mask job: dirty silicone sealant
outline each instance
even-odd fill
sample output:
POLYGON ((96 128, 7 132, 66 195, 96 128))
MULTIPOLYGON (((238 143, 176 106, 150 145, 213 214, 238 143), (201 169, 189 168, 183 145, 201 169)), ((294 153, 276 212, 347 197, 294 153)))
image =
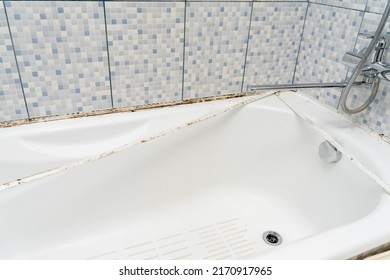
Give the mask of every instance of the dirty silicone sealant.
MULTIPOLYGON (((238 95, 234 97, 248 97, 248 99, 226 107, 226 108, 210 113, 180 125, 173 127, 151 136, 140 140, 130 142, 112 150, 89 157, 55 168, 51 169, 29 176, 5 183, 0 186, 0 191, 26 183, 34 181, 78 166, 107 157, 113 154, 129 148, 155 140, 171 134, 175 132, 212 118, 216 117, 225 113, 239 108, 271 95, 275 94, 275 90, 270 92, 264 92, 247 95, 238 95)), ((207 101, 222 100, 222 98, 217 99, 215 98, 211 98, 207 101)), ((231 95, 224 98, 227 99, 233 98, 231 95)))
MULTIPOLYGON (((296 94, 296 91, 271 91, 269 92, 260 92, 252 94, 239 94, 208 98, 197 100, 187 101, 172 105, 166 105, 146 106, 146 109, 188 104, 212 101, 247 97, 247 99, 213 112, 171 128, 165 130, 140 140, 130 142, 126 144, 105 152, 66 164, 59 167, 50 169, 12 181, 4 183, 0 186, 0 191, 29 182, 33 181, 82 165, 86 163, 104 158, 126 149, 158 139, 196 124, 249 104, 271 95, 275 95, 302 120, 316 131, 340 151, 347 158, 352 162, 360 169, 384 188, 390 194, 390 185, 379 177, 367 167, 364 163, 360 161, 344 147, 340 144, 338 140, 312 121, 310 117, 300 111, 299 107, 292 105, 284 96, 284 94, 296 94)), ((41 118, 34 121, 37 122, 57 120, 56 118, 41 118)), ((99 112, 98 115, 104 114, 104 112, 99 112)), ((72 116, 69 118, 74 118, 79 116, 72 116)), ((126 112, 133 110, 125 109, 126 112)), ((22 123, 15 122, 14 125, 22 123)), ((87 113, 85 117, 90 116, 87 113)), ((65 117, 63 115, 61 119, 65 117)))

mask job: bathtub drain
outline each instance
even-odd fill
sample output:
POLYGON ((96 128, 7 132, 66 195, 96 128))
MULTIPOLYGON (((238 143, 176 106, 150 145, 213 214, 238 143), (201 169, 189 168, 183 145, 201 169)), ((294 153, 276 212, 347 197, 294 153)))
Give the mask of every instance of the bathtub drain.
POLYGON ((263 239, 268 245, 275 246, 280 245, 282 242, 282 238, 277 232, 271 231, 265 231, 263 235, 263 239))

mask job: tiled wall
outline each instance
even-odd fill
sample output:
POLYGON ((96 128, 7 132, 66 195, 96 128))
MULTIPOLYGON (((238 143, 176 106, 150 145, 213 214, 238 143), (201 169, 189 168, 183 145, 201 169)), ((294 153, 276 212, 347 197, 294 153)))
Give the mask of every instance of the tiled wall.
POLYGON ((104 109, 125 107, 242 92, 249 83, 292 83, 308 1, 254 1, 250 0, 224 1, 171 1, 0 1, 0 36, 1 42, 0 79, 0 121, 6 121, 43 116, 92 111, 104 109))
POLYGON ((0 79, 0 122, 10 120, 132 106, 241 92, 246 84, 263 82, 292 82, 307 5, 307 1, 247 1, 2 1, 0 7, 0 33, 1 43, 0 79))
MULTIPOLYGON (((367 46, 371 42, 358 35, 359 32, 375 32, 387 2, 383 0, 310 0, 308 8, 294 83, 313 82, 338 82, 347 80, 353 71, 342 64, 342 57, 346 51, 353 51, 357 52, 367 46)), ((390 83, 382 80, 376 99, 366 110, 358 114, 349 116, 354 121, 358 124, 390 138, 390 83)), ((305 90, 305 95, 333 108, 337 108, 339 101, 341 90, 335 89, 333 90, 305 90)), ((363 104, 371 91, 363 88, 359 89, 355 88, 351 93, 348 102, 348 106, 353 108, 363 104)), ((384 31, 390 34, 390 22, 389 20, 384 31)))
MULTIPOLYGON (((352 72, 340 62, 345 51, 360 49, 368 43, 357 36, 358 32, 375 30, 387 0, 325 0, 278 1, 244 0, 206 1, 202 0, 184 1, 0 1, 0 122, 34 117, 91 111, 173 101, 246 91, 246 86, 250 84, 273 84, 344 81, 352 72)), ((390 137, 390 104, 389 83, 382 82, 377 98, 367 110, 351 118, 355 121, 390 137)), ((306 90, 305 94, 322 103, 337 108, 340 90, 306 90)), ((351 93, 351 106, 355 106, 362 102, 368 91, 361 90, 351 93)))

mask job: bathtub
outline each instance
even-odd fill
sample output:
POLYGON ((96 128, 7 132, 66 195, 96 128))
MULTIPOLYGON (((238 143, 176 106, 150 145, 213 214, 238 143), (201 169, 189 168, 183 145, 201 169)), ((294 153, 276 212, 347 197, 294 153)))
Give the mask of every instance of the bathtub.
MULTIPOLYGON (((52 122, 2 129, 0 137, 7 147, 7 157, 1 158, 5 167, 9 161, 13 170, 12 174, 2 174, 3 187, 0 193, 0 259, 346 259, 390 241, 390 196, 375 176, 355 164, 356 159, 346 153, 338 163, 330 164, 325 162, 318 156, 318 147, 327 137, 297 113, 285 100, 290 99, 304 105, 316 106, 297 94, 289 93, 284 101, 279 95, 269 94, 259 100, 182 128, 158 138, 149 137, 172 127, 177 126, 248 98, 241 98, 143 111, 52 122), (279 233, 281 243, 275 246, 264 241, 263 234, 269 231, 279 233), (68 165, 67 167, 38 178, 28 176, 68 165), (32 178, 13 185, 6 183, 20 178, 32 178), (83 159, 101 154, 105 156, 83 161, 83 159), (127 143, 137 143, 118 150, 127 143), (69 165, 74 161, 80 162, 75 166, 69 165)), ((360 157, 362 166, 373 164, 360 157)), ((383 149, 388 149, 389 145, 380 144, 383 149)))

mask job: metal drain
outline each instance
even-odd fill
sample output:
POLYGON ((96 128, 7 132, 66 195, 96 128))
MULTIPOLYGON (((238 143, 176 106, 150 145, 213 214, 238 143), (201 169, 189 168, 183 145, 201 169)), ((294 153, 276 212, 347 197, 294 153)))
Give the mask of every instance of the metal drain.
POLYGON ((275 246, 280 245, 282 242, 282 238, 277 232, 271 231, 267 231, 263 233, 263 239, 268 245, 275 246))

